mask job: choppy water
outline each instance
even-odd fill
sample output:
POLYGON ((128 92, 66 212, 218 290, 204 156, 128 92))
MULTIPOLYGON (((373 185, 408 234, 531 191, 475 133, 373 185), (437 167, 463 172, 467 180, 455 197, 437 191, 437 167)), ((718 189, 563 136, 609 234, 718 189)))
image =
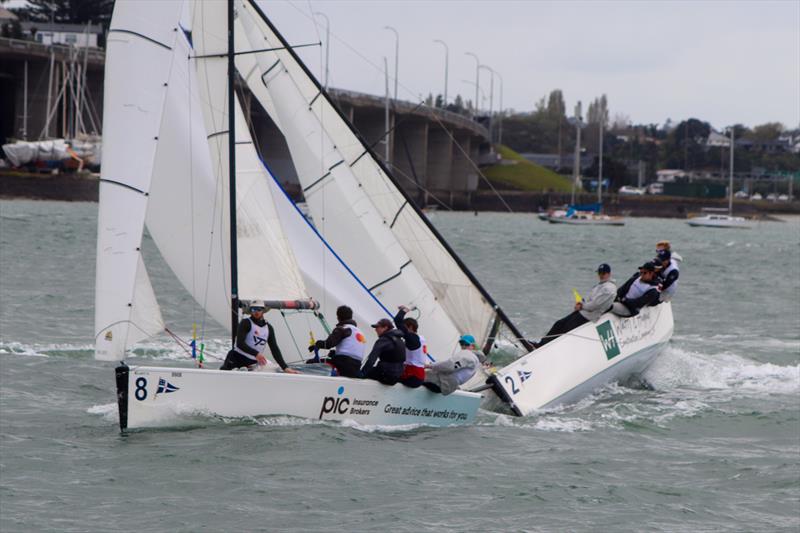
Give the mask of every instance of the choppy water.
MULTIPOLYGON (((684 258, 673 342, 646 374, 655 391, 609 386, 580 403, 521 419, 481 412, 477 423, 469 427, 384 429, 277 417, 245 420, 202 419, 190 428, 118 433, 111 366, 92 360, 93 284, 96 204, 5 201, 0 202, 0 529, 4 531, 316 531, 320 530, 467 531, 797 531, 800 527, 800 222, 764 223, 750 232, 692 228, 677 220, 633 219, 625 228, 548 226, 529 215, 436 213, 433 220, 470 267, 527 334, 538 336, 570 309, 571 287, 588 288, 597 263, 609 262, 622 278, 653 253, 656 240, 668 238, 684 258)), ((189 321, 180 311, 189 300, 162 264, 150 270, 158 293, 174 305, 165 310, 165 320, 186 333, 189 321)), ((181 363, 181 351, 166 339, 155 339, 138 348, 134 361, 181 363)), ((223 346, 225 332, 209 332, 223 346)))

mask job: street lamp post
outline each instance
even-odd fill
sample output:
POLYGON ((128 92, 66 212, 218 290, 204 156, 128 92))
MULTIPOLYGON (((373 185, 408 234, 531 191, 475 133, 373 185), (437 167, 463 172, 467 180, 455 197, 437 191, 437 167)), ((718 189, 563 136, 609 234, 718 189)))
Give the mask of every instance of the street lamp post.
POLYGON ((395 45, 395 63, 394 86, 394 98, 396 102, 398 98, 398 73, 399 51, 399 34, 396 29, 391 26, 385 26, 384 30, 385 29, 392 31, 395 35, 396 42, 395 45))
POLYGON ((479 68, 484 68, 490 72, 490 85, 489 108, 489 124, 490 142, 493 142, 493 81, 495 72, 492 68, 486 65, 480 65, 479 68))
POLYGON ((444 41, 436 39, 438 40, 434 40, 435 43, 439 43, 443 45, 445 49, 445 71, 444 92, 444 96, 443 107, 445 108, 447 107, 448 91, 448 76, 449 54, 449 49, 447 45, 444 41))
POLYGON ((315 12, 314 15, 320 16, 324 18, 326 22, 326 43, 325 66, 325 77, 324 86, 326 90, 328 89, 329 79, 329 64, 330 42, 330 27, 329 18, 324 13, 320 12, 315 12))
POLYGON ((495 72, 493 73, 498 76, 500 80, 500 98, 499 109, 498 132, 498 144, 502 144, 502 127, 504 110, 503 107, 503 78, 499 73, 495 72))
POLYGON ((475 58, 476 62, 476 79, 475 84, 476 88, 475 92, 474 115, 478 115, 478 100, 479 84, 480 62, 478 57, 475 53, 467 52, 464 54, 475 58))

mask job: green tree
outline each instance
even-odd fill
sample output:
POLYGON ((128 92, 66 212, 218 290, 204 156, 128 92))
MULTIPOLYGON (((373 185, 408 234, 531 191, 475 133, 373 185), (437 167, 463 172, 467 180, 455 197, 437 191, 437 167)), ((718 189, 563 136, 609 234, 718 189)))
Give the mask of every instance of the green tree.
POLYGON ((52 21, 62 23, 84 24, 89 22, 107 25, 110 21, 113 8, 114 0, 27 0, 27 6, 9 9, 19 16, 21 20, 47 22, 52 21))

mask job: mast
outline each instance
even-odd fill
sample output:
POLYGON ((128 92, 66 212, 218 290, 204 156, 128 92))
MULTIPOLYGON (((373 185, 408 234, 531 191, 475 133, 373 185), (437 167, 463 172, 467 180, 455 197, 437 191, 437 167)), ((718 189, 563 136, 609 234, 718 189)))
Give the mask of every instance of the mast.
POLYGON ((728 214, 732 216, 733 200, 733 184, 734 162, 734 128, 732 125, 730 135, 730 156, 729 175, 729 201, 728 214))
POLYGON ((236 208, 235 137, 235 100, 234 85, 235 75, 234 52, 234 9, 233 0, 228 0, 227 24, 228 34, 228 49, 227 54, 228 66, 228 134, 229 180, 230 250, 231 299, 231 331, 232 345, 235 345, 238 326, 238 311, 239 307, 238 290, 238 282, 236 208))
MULTIPOLYGON (((422 212, 417 204, 399 184, 389 169, 369 144, 342 112, 339 106, 335 104, 328 93, 308 69, 280 32, 276 28, 257 3, 253 0, 249 0, 249 4, 271 30, 303 71, 317 88, 321 96, 330 104, 331 108, 342 120, 355 136, 399 192, 408 201, 407 205, 412 208, 422 222, 435 237, 442 246, 493 309, 502 323, 504 323, 526 349, 531 350, 531 345, 522 333, 463 262, 439 232, 422 212)), ((496 322, 491 331, 496 331, 499 326, 496 322)), ((487 352, 490 347, 488 343, 485 348, 487 352)))

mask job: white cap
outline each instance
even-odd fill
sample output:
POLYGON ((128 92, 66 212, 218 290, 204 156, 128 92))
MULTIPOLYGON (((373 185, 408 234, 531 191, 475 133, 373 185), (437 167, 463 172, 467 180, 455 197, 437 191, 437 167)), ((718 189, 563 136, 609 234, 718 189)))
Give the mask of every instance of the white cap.
POLYGON ((250 303, 249 308, 251 309, 255 307, 266 308, 265 302, 262 300, 255 300, 251 302, 250 303))

